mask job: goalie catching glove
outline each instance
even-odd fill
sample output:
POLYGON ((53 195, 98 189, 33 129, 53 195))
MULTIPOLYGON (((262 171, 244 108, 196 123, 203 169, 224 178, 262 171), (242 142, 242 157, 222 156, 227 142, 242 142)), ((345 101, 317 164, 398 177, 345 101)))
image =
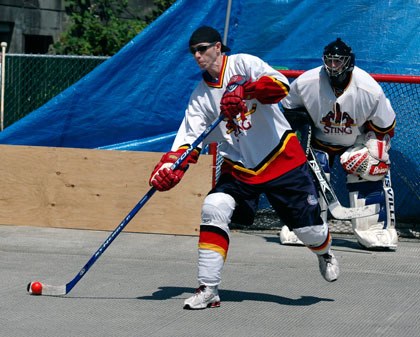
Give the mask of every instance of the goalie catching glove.
POLYGON ((340 156, 340 161, 341 165, 347 173, 355 175, 370 181, 376 181, 380 180, 388 173, 390 166, 389 154, 388 153, 390 146, 389 142, 388 142, 367 136, 368 140, 364 142, 364 145, 355 146, 350 148, 340 156))
POLYGON ((176 151, 170 151, 163 155, 159 163, 155 167, 153 171, 149 180, 149 184, 155 188, 159 191, 166 191, 171 189, 179 183, 188 167, 190 163, 194 164, 197 162, 200 152, 198 149, 194 149, 182 163, 174 170, 171 169, 172 165, 183 155, 188 148, 188 146, 182 146, 176 151))

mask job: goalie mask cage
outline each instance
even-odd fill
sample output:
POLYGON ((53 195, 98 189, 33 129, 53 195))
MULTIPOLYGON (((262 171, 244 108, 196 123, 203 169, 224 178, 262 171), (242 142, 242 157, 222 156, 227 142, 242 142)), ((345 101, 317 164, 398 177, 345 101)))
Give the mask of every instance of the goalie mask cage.
MULTIPOLYGON (((410 200, 415 204, 419 205, 420 199, 420 174, 417 166, 420 161, 419 145, 417 144, 420 117, 419 113, 420 83, 420 76, 395 75, 387 74, 370 74, 380 84, 395 110, 397 118, 396 132, 391 144, 392 179, 394 192, 396 200, 396 228, 400 236, 416 237, 420 238, 419 228, 420 208, 408 210, 404 208, 405 200, 410 200)), ((253 226, 245 228, 233 223, 232 228, 254 230, 279 230, 283 225, 271 207, 264 195, 262 195, 256 217, 253 226)), ((342 205, 349 206, 348 193, 345 187, 345 174, 339 163, 339 158, 337 158, 331 173, 331 183, 342 205)), ((336 220, 329 218, 329 224, 332 232, 345 233, 351 233, 351 221, 336 220)), ((210 152, 214 155, 213 185, 215 184, 220 174, 222 159, 217 150, 217 144, 212 144, 210 152)), ((280 70, 291 82, 305 71, 299 70, 280 70)))

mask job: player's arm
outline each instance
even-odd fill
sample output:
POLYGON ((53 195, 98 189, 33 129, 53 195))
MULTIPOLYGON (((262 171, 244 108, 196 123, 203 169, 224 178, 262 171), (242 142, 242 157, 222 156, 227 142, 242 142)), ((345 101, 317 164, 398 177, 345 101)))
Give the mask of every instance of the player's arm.
POLYGON ((280 100, 287 96, 290 88, 288 79, 282 74, 260 58, 250 55, 240 54, 242 55, 237 56, 237 62, 238 71, 250 80, 244 86, 244 99, 247 100, 255 99, 264 104, 276 104, 280 102, 280 100))
POLYGON ((370 132, 374 134, 375 134, 376 139, 380 140, 384 140, 388 142, 390 141, 390 140, 394 135, 395 128, 396 122, 395 117, 394 119, 390 125, 386 127, 380 127, 374 124, 374 122, 370 120, 366 122, 364 126, 366 135, 370 132))
POLYGON ((259 78, 255 81, 248 84, 245 88, 245 99, 256 99, 263 104, 274 104, 278 103, 285 97, 286 97, 289 91, 289 85, 278 78, 274 76, 264 75, 259 78))
POLYGON ((199 136, 206 127, 206 119, 204 113, 202 113, 203 107, 201 103, 197 99, 196 89, 193 93, 188 104, 184 118, 178 130, 174 141, 170 151, 164 154, 155 167, 149 179, 149 184, 154 187, 159 191, 166 191, 171 189, 177 185, 183 177, 190 164, 195 164, 198 160, 201 150, 201 145, 193 150, 178 168, 172 171, 171 166, 182 156, 190 146, 199 136))
POLYGON ((364 126, 364 134, 374 134, 376 139, 380 140, 384 140, 389 143, 394 134, 395 127, 396 123, 396 115, 392 107, 390 102, 385 95, 381 89, 380 93, 377 98, 377 104, 374 110, 367 119, 367 121, 364 126))

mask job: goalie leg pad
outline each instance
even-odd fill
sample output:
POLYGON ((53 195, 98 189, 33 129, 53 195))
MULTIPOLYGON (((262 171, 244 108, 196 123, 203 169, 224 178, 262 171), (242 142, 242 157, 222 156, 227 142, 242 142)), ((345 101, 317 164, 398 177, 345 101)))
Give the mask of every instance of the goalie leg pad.
POLYGON ((236 205, 235 200, 229 195, 225 193, 214 193, 208 195, 205 199, 202 208, 202 221, 200 227, 198 250, 199 255, 198 260, 198 281, 199 285, 216 286, 221 283, 221 273, 228 251, 230 239, 230 231, 228 226, 236 205))
POLYGON ((362 218, 352 219, 352 229, 360 245, 369 249, 397 249, 398 236, 395 227, 394 197, 390 181, 388 177, 380 181, 368 181, 357 177, 353 175, 347 175, 347 185, 351 207, 355 207, 368 205, 376 203, 380 205, 380 209, 378 213, 374 215, 362 218))

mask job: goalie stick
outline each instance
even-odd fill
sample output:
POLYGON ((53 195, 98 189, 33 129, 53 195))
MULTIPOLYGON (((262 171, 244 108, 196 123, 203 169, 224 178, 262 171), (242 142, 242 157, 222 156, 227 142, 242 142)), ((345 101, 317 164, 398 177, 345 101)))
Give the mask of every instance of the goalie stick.
POLYGON ((328 209, 334 218, 340 220, 347 220, 369 216, 379 213, 380 204, 375 204, 354 208, 342 206, 337 197, 318 160, 311 147, 312 129, 312 121, 307 112, 306 111, 299 109, 284 110, 284 114, 289 123, 299 136, 301 144, 306 154, 308 163, 313 173, 318 189, 328 206, 328 209))
MULTIPOLYGON (((116 228, 101 245, 79 272, 71 281, 64 285, 50 285, 39 282, 30 282, 27 287, 28 292, 33 295, 60 296, 67 295, 81 279, 121 232, 132 219, 153 195, 157 191, 153 186, 134 207, 116 228)), ((205 130, 191 145, 171 167, 172 171, 181 165, 191 152, 201 144, 203 140, 207 137, 224 118, 221 114, 215 121, 208 126, 205 130)))
POLYGON ((314 174, 319 190, 326 202, 329 210, 332 216, 336 219, 345 220, 364 217, 373 215, 379 213, 379 205, 375 204, 359 207, 350 208, 342 206, 339 201, 323 170, 318 161, 315 155, 311 146, 308 146, 308 162, 314 174))

